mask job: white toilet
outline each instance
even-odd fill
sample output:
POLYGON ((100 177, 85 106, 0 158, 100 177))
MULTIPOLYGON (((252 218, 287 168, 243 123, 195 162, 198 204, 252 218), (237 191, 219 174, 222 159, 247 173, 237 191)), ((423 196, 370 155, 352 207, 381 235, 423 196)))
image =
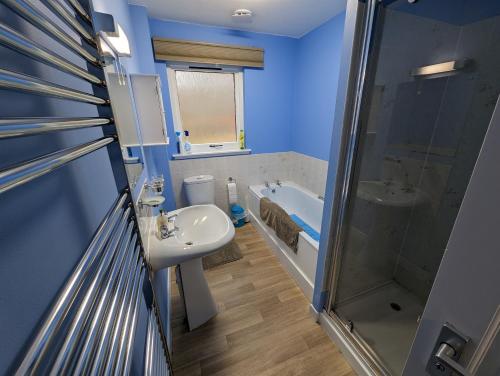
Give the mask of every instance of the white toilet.
POLYGON ((213 176, 209 175, 199 175, 190 177, 184 179, 184 186, 189 206, 207 204, 215 204, 215 180, 213 176))

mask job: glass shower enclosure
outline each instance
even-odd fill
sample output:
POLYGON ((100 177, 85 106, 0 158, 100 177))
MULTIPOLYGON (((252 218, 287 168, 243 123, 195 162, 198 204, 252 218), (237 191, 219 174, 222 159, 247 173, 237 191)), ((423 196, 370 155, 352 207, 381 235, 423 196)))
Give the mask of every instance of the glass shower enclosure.
POLYGON ((362 7, 362 25, 360 33, 365 37, 360 49, 358 82, 349 95, 353 98, 358 94, 349 128, 351 150, 341 164, 339 206, 334 222, 335 232, 329 303, 329 314, 343 329, 349 339, 381 374, 401 375, 422 313, 443 255, 500 92, 500 1, 484 0, 422 0, 368 1, 362 7))

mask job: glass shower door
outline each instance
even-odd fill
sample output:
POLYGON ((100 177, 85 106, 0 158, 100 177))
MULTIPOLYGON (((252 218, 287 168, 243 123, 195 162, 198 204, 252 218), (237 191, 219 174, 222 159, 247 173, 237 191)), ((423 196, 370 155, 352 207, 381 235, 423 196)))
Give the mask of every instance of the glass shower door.
POLYGON ((385 2, 378 6, 360 114, 359 136, 346 215, 340 226, 343 235, 336 254, 330 312, 348 328, 355 342, 374 359, 386 374, 401 374, 431 288, 500 92, 500 2, 484 0, 417 1, 399 0, 385 2))

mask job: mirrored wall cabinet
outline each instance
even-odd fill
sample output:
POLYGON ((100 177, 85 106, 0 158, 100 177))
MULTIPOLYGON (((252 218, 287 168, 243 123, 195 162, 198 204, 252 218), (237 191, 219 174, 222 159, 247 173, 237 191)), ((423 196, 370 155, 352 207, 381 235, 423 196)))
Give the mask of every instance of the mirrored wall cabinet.
POLYGON ((116 108, 115 114, 116 122, 119 126, 118 132, 120 137, 120 142, 123 147, 130 147, 160 145, 167 145, 168 141, 161 89, 160 78, 156 75, 130 74, 128 76, 131 92, 129 86, 123 83, 123 79, 120 74, 114 73, 109 78, 109 84, 113 97, 113 107, 116 108), (136 121, 139 129, 136 128, 136 121))
POLYGON ((130 77, 123 66, 118 63, 113 63, 106 66, 105 71, 108 90, 112 103, 113 113, 121 149, 129 184, 132 189, 134 189, 143 172, 146 168, 144 154, 142 148, 142 141, 136 113, 135 104, 133 99, 130 81, 130 77))
POLYGON ((130 77, 134 100, 143 143, 143 146, 168 145, 169 141, 166 128, 165 114, 162 97, 160 76, 156 75, 131 74, 130 77))

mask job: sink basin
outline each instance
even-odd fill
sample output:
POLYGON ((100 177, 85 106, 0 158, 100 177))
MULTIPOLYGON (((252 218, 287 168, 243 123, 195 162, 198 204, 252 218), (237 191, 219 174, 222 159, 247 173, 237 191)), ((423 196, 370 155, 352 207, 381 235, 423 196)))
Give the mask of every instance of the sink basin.
POLYGON ((178 229, 172 237, 161 240, 157 238, 155 225, 156 217, 149 218, 150 222, 147 231, 148 235, 145 240, 146 244, 145 249, 150 264, 154 271, 185 262, 195 258, 199 258, 207 255, 225 245, 233 239, 235 232, 234 227, 229 217, 220 209, 214 205, 196 205, 169 212, 169 216, 176 215, 175 221, 175 225, 178 229))
POLYGON ((395 181, 360 181, 358 185, 357 196, 367 201, 380 205, 398 207, 409 207, 420 204, 427 201, 427 196, 423 191, 417 188, 409 187, 405 187, 402 183, 395 181))
POLYGON ((205 277, 202 265, 202 257, 214 252, 231 241, 235 234, 235 229, 230 219, 224 212, 214 205, 196 205, 169 212, 169 216, 176 215, 175 225, 178 229, 170 238, 160 240, 156 235, 156 217, 148 218, 141 223, 141 231, 145 245, 146 256, 154 272, 175 265, 179 265, 179 275, 189 329, 192 330, 202 325, 216 315, 218 311, 205 277))

